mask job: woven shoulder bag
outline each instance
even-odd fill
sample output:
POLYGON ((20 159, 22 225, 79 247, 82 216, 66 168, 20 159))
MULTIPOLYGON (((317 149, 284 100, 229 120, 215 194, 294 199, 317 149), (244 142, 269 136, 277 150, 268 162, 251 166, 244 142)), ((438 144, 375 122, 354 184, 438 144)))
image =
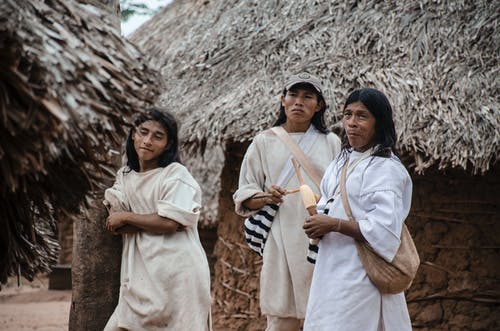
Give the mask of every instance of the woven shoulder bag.
MULTIPOLYGON (((415 276, 420 263, 419 256, 412 238, 405 224, 403 224, 401 235, 401 244, 393 260, 390 263, 380 256, 370 247, 368 243, 355 240, 358 254, 370 280, 378 289, 382 294, 394 294, 399 293, 409 288, 415 276)), ((349 220, 354 220, 349 204, 345 185, 346 181, 347 161, 342 169, 340 186, 343 205, 349 220)))

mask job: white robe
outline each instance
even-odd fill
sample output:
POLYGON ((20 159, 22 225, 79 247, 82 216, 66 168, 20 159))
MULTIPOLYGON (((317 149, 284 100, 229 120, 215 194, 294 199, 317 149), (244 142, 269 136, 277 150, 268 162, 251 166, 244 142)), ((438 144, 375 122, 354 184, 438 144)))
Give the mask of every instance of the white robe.
MULTIPOLYGON (((308 245, 308 239, 302 228, 304 221, 308 214, 301 200, 300 193, 286 195, 275 217, 264 249, 263 262, 260 278, 260 306, 263 314, 283 317, 304 318, 312 273, 313 265, 306 261, 308 245)), ((234 194, 235 209, 238 214, 247 217, 256 212, 242 207, 242 202, 257 193, 265 191, 271 186, 276 183, 283 168, 291 153, 281 140, 268 129, 254 138, 246 153, 241 166, 238 190, 234 194)), ((306 153, 312 162, 322 174, 328 165, 340 151, 340 140, 335 134, 318 134, 310 151, 306 153)), ((301 169, 304 180, 312 189, 315 193, 319 193, 319 189, 305 172, 301 169)), ((284 187, 291 189, 300 187, 294 174, 284 187)), ((291 136, 297 143, 305 133, 292 133, 291 136)))
POLYGON ((140 214, 158 213, 158 215, 172 219, 185 226, 184 230, 169 235, 159 234, 144 231, 134 234, 123 234, 123 246, 121 268, 121 284, 118 304, 105 330, 114 330, 117 326, 131 330, 188 330, 197 331, 210 329, 210 278, 208 262, 198 236, 197 227, 201 202, 201 192, 200 187, 185 167, 178 163, 173 163, 164 168, 158 168, 144 172, 124 172, 127 166, 119 170, 115 184, 105 191, 105 199, 114 210, 129 211, 140 214))
MULTIPOLYGON (((354 241, 351 237, 335 232, 330 232, 321 239, 311 287, 304 328, 305 331, 399 331, 412 330, 404 293, 382 295, 369 279, 359 259, 354 241)), ((387 260, 392 260, 400 244, 400 235, 403 223, 409 212, 412 192, 412 181, 407 171, 396 157, 386 158, 370 156, 359 163, 347 178, 346 185, 349 203, 354 217, 359 223, 362 234, 374 249, 387 260)), ((345 160, 340 156, 328 167, 321 183, 321 199, 317 206, 320 211, 324 207, 327 200, 332 197, 340 179, 340 172, 345 160)), ((347 220, 340 195, 330 206, 328 215, 334 217, 347 220)), ((362 154, 352 151, 350 155, 350 164, 362 154)))

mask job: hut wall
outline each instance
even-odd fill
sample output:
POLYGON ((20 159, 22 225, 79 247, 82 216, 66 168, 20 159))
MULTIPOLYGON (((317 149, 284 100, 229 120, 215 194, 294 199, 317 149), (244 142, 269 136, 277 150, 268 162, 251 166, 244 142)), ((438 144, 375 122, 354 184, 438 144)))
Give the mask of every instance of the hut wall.
POLYGON ((214 329, 247 330, 265 330, 265 318, 260 315, 258 294, 259 284, 259 276, 261 265, 261 258, 247 247, 243 235, 243 219, 234 213, 234 205, 232 199, 232 195, 237 188, 240 165, 248 144, 231 143, 226 146, 226 160, 221 176, 221 190, 219 194, 218 225, 218 240, 215 246, 215 253, 217 260, 215 264, 215 276, 212 281, 214 302, 213 312, 214 318, 214 329))
POLYGON ((216 260, 215 249, 215 245, 217 241, 217 227, 204 228, 198 227, 200 241, 205 252, 207 257, 210 269, 210 274, 212 281, 215 275, 214 271, 214 267, 216 260))
POLYGON ((58 221, 58 239, 60 247, 59 255, 58 260, 58 264, 71 265, 72 261, 73 237, 73 226, 72 219, 68 217, 62 216, 58 221))
MULTIPOLYGON (((500 330, 500 263, 500 224, 498 220, 500 203, 498 193, 500 189, 499 166, 483 176, 472 176, 462 171, 429 170, 425 175, 412 175, 414 183, 413 204, 407 223, 416 243, 422 263, 412 286, 406 293, 410 313, 414 330, 428 331, 433 330, 500 330)), ((235 214, 232 196, 237 187, 240 166, 247 144, 232 143, 227 145, 225 164, 222 173, 218 217, 218 240, 215 247, 216 261, 213 282, 214 305, 213 309, 215 329, 246 330, 264 330, 265 318, 260 315, 258 293, 261 258, 247 248, 243 236, 243 219, 235 214)))
POLYGON ((462 171, 444 171, 430 170, 424 175, 412 175, 414 184, 412 207, 407 223, 411 232, 414 236, 421 260, 421 265, 414 283, 407 293, 408 306, 412 319, 414 330, 500 330, 500 225, 499 221, 500 199, 500 168, 498 166, 483 176, 472 176, 462 171))

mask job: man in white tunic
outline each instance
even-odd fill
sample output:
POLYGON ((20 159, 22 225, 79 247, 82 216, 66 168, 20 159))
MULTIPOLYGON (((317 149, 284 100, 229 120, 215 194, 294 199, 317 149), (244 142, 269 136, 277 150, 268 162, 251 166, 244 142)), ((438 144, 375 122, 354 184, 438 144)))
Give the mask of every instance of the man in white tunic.
POLYGON ((397 157, 393 155, 396 138, 392 116, 392 110, 386 97, 379 91, 372 89, 362 89, 352 93, 345 103, 343 123, 346 135, 342 137, 345 147, 338 158, 328 167, 321 183, 321 199, 318 205, 318 215, 307 218, 304 228, 310 238, 321 238, 311 288, 304 327, 304 331, 412 331, 404 293, 392 294, 381 294, 369 279, 358 255, 354 240, 366 241, 379 255, 388 261, 393 259, 400 245, 400 237, 403 223, 410 210, 412 190, 412 182, 408 173, 397 157), (341 168, 348 162, 346 186, 348 200, 354 219, 349 221, 343 206, 339 188, 341 168))
MULTIPOLYGON (((262 314, 267 315, 268 325, 266 330, 271 331, 283 330, 294 331, 300 329, 300 320, 304 318, 313 265, 306 261, 309 242, 302 229, 307 212, 298 194, 285 195, 287 189, 297 188, 299 183, 292 170, 281 186, 275 185, 285 167, 291 168, 291 152, 283 142, 270 130, 266 130, 255 137, 245 155, 240 171, 239 188, 234 194, 235 209, 238 214, 247 217, 255 213, 266 204, 280 204, 273 221, 263 254, 263 264, 260 277, 260 303, 262 314)), ((275 126, 281 125, 299 145, 306 134, 312 141, 310 149, 304 151, 321 175, 329 163, 333 160, 340 150, 340 140, 336 135, 328 132, 324 126, 323 116, 326 108, 319 79, 305 72, 291 77, 285 85, 280 111, 280 116, 275 126)), ((318 194, 319 190, 307 173, 302 171, 302 175, 306 183, 318 194)))
POLYGON ((110 209, 107 225, 109 231, 123 234, 123 246, 121 268, 121 284, 118 305, 105 327, 105 331, 126 330, 142 331, 167 330, 205 331, 211 329, 210 320, 210 277, 207 259, 198 236, 197 225, 201 203, 201 188, 184 166, 177 162, 177 130, 173 118, 167 114, 154 110, 146 116, 140 117, 136 126, 131 131, 127 148, 128 165, 119 170, 114 186, 105 191, 105 203, 110 209))

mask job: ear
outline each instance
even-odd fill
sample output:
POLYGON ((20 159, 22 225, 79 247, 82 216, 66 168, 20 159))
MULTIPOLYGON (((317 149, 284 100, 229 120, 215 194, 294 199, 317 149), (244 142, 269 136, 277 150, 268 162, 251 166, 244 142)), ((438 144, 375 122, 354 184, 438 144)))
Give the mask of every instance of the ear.
POLYGON ((281 95, 280 98, 281 105, 284 107, 284 105, 285 95, 281 95))
POLYGON ((318 102, 317 104, 315 112, 317 112, 321 110, 321 107, 322 109, 325 105, 325 101, 324 100, 320 100, 319 104, 318 102))

